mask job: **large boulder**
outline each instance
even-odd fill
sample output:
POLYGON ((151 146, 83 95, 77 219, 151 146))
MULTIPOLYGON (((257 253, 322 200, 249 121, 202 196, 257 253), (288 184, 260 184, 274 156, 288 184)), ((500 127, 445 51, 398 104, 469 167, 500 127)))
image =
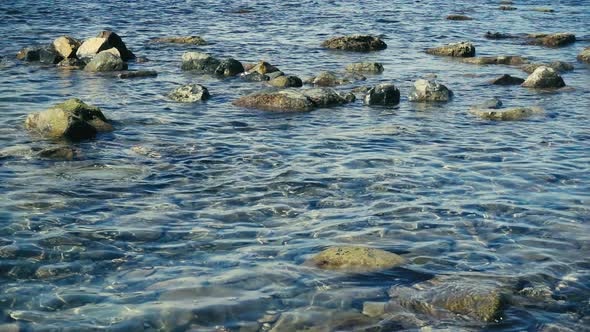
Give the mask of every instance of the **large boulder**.
POLYGON ((577 56, 577 60, 585 62, 590 63, 590 47, 586 48, 577 56))
POLYGON ((433 81, 422 79, 418 79, 414 84, 412 91, 408 97, 410 101, 415 102, 446 102, 450 100, 453 96, 453 92, 443 85, 433 81))
POLYGON ((182 55, 182 61, 181 70, 189 70, 202 72, 212 74, 214 74, 221 61, 215 58, 208 54, 199 52, 187 52, 182 55))
POLYGON ((116 33, 108 31, 103 31, 96 37, 85 40, 80 46, 76 52, 76 56, 80 59, 87 60, 92 58, 101 52, 112 48, 116 48, 124 62, 136 58, 134 54, 128 49, 120 37, 116 33))
POLYGON ((530 35, 529 37, 534 38, 528 44, 540 45, 550 47, 560 47, 568 45, 575 42, 576 38, 574 34, 568 33, 557 33, 553 34, 544 34, 530 35))
POLYGON ((102 72, 117 71, 126 70, 127 66, 125 62, 119 57, 112 52, 108 50, 101 52, 92 59, 86 66, 83 70, 90 72, 102 72))
POLYGON ((490 84, 495 85, 518 85, 522 84, 525 80, 521 78, 515 77, 512 76, 507 74, 504 74, 490 81, 490 84))
POLYGON ((482 65, 499 65, 497 64, 506 65, 517 65, 524 64, 528 62, 525 58, 518 56, 494 56, 490 57, 478 57, 462 59, 462 62, 473 64, 482 65))
POLYGON ((207 100, 210 96, 208 90, 205 86, 198 84, 188 84, 177 88, 168 94, 168 97, 173 100, 179 102, 194 102, 198 101, 207 100))
POLYGON ((302 81, 299 77, 291 75, 281 75, 267 82, 271 85, 275 87, 282 88, 296 87, 300 87, 303 85, 302 81))
POLYGON ((114 47, 120 52, 122 60, 125 61, 135 59, 136 57, 127 47, 119 35, 111 31, 103 31, 98 34, 98 38, 106 38, 109 47, 106 49, 114 47))
POLYGON ((184 36, 182 37, 167 37, 155 38, 151 40, 150 39, 150 43, 170 43, 180 44, 203 45, 207 45, 208 43, 202 37, 198 36, 184 36))
POLYGON ((491 120, 504 121, 508 121, 521 120, 529 117, 536 114, 542 113, 544 111, 538 107, 514 107, 512 108, 501 109, 483 108, 471 108, 469 112, 484 119, 491 120))
POLYGON ((40 62, 44 64, 57 64, 63 59, 51 44, 47 46, 41 46, 27 47, 23 49, 17 54, 16 58, 23 61, 30 62, 40 62))
POLYGON ((532 73, 538 68, 542 66, 550 67, 559 72, 565 72, 574 70, 574 66, 566 62, 560 61, 554 61, 548 64, 538 63, 528 64, 521 67, 522 70, 530 74, 532 73))
POLYGON ((380 105, 384 106, 397 105, 400 101, 400 92, 398 88, 393 84, 385 83, 387 84, 380 84, 373 87, 368 91, 364 98, 364 103, 367 105, 380 105))
POLYGON ((341 105, 350 102, 354 101, 354 95, 350 94, 343 95, 329 88, 316 88, 312 89, 301 90, 297 89, 287 89, 279 91, 260 92, 244 96, 234 101, 232 105, 242 107, 273 111, 288 111, 295 112, 310 111, 314 109, 341 105))
POLYGON ((432 48, 427 49, 425 52, 429 54, 435 55, 457 57, 474 57, 476 52, 473 44, 468 42, 459 42, 457 43, 451 43, 443 46, 432 48))
POLYGON ((381 73, 384 71, 384 67, 381 63, 373 62, 368 62, 364 63, 362 62, 360 63, 353 63, 346 66, 346 70, 352 72, 368 73, 372 73, 376 74, 381 73))
POLYGON ((405 263, 405 259, 399 255, 379 249, 363 247, 353 247, 346 246, 342 247, 331 247, 317 254, 305 262, 305 265, 312 266, 326 270, 331 270, 347 272, 370 272, 384 270, 399 266, 405 263))
POLYGON ((563 79, 556 70, 552 68, 541 66, 534 71, 525 81, 522 85, 523 87, 534 88, 560 88, 566 85, 563 79))
POLYGON ((65 59, 72 58, 76 58, 76 53, 81 44, 79 40, 69 36, 61 36, 53 41, 53 46, 58 53, 65 59))
POLYGON ((85 139, 94 137, 97 132, 106 132, 114 130, 111 125, 98 107, 87 105, 79 99, 70 99, 62 103, 58 104, 47 110, 40 112, 31 114, 26 118, 25 127, 47 138, 65 138, 73 140, 85 139))
POLYGON ((231 58, 227 58, 229 59, 222 60, 214 71, 215 75, 227 77, 232 77, 244 72, 244 68, 240 61, 231 58))
POLYGON ((323 42, 321 46, 325 48, 359 52, 365 52, 382 50, 387 48, 386 43, 382 40, 380 38, 368 35, 360 35, 356 35, 342 36, 331 38, 323 42))

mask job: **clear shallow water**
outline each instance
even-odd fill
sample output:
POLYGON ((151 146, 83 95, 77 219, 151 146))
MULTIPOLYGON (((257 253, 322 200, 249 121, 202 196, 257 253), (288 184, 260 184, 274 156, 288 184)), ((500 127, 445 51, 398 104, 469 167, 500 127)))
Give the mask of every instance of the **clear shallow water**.
POLYGON ((534 62, 573 61, 588 41, 556 50, 482 38, 486 30, 517 33, 568 31, 587 38, 590 9, 583 1, 515 1, 516 11, 500 11, 489 1, 423 2, 267 2, 159 1, 132 3, 105 0, 99 4, 58 1, 49 4, 26 1, 0 3, 2 61, 0 75, 0 181, 0 321, 33 331, 208 330, 223 327, 231 331, 266 330, 258 320, 270 310, 307 318, 321 330, 359 330, 361 323, 339 328, 337 314, 360 312, 364 300, 387 301, 386 290, 393 285, 410 284, 433 275, 473 273, 510 285, 522 279, 550 287, 555 302, 509 305, 501 322, 484 325, 458 319, 427 321, 432 328, 462 328, 470 330, 537 331, 553 323, 577 331, 588 330, 590 285, 590 197, 589 66, 580 63, 563 78, 572 89, 551 93, 485 85, 486 81, 503 73, 526 77, 517 67, 474 66, 420 52, 427 47, 465 39, 475 43, 478 55, 523 55, 534 62), (303 114, 268 113, 232 107, 232 99, 263 88, 263 84, 213 78, 180 71, 180 55, 191 48, 252 63, 264 58, 285 72, 305 78, 324 70, 341 70, 347 62, 382 61, 386 71, 362 83, 394 82, 406 96, 414 79, 433 74, 455 92, 455 100, 445 105, 423 106, 403 101, 397 108, 367 108, 357 103, 303 114), (155 79, 122 80, 19 63, 12 58, 21 47, 51 41, 63 33, 86 39, 107 28, 119 33, 134 52, 152 60, 130 68, 158 70, 155 79), (39 159, 33 151, 58 144, 29 135, 22 126, 26 115, 72 97, 100 106, 118 130, 91 141, 72 143, 83 155, 74 161, 58 162, 39 159), (402 268, 370 275, 344 276, 301 267, 301 262, 327 245, 368 245, 401 254, 410 262, 402 268), (545 114, 520 122, 487 122, 466 113, 469 106, 493 97, 500 97, 506 106, 539 105, 545 114), (366 54, 325 51, 317 47, 326 37, 352 33, 382 34, 389 47, 384 51, 366 54), (192 82, 206 85, 214 97, 207 102, 186 105, 169 102, 164 95, 177 85, 192 82), (201 47, 147 44, 150 38, 173 35, 200 35, 213 44, 201 47), (476 19, 462 23, 443 20, 449 13, 464 13, 476 19), (545 6, 557 12, 539 13, 528 9, 545 6), (233 13, 246 7, 251 13, 233 13), (149 153, 136 153, 138 145, 149 153))

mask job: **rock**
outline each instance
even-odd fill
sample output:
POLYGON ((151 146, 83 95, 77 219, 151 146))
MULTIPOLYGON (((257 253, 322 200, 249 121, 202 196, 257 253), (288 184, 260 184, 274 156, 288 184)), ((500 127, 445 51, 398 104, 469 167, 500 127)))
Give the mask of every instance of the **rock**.
POLYGON ((185 36, 183 37, 167 37, 155 38, 151 40, 150 39, 150 43, 172 43, 181 44, 202 45, 206 45, 208 44, 202 37, 198 36, 185 36))
POLYGON ((135 60, 136 63, 145 63, 151 61, 146 57, 145 57, 139 56, 141 57, 136 57, 135 60))
POLYGON ((105 48, 108 49, 114 47, 120 52, 122 60, 125 61, 131 60, 137 57, 130 51, 122 40, 120 36, 115 33, 111 31, 103 31, 98 34, 98 38, 105 38, 109 47, 105 48))
POLYGON ((182 61, 181 70, 191 70, 198 71, 211 74, 214 74, 217 68, 221 63, 221 61, 205 53, 195 52, 187 52, 182 55, 182 61))
POLYGON ((102 51, 91 60, 86 66, 83 70, 90 72, 100 72, 117 71, 126 70, 127 66, 125 62, 119 57, 108 51, 102 51))
POLYGON ((560 47, 568 45, 575 42, 576 38, 574 34, 568 33, 555 33, 557 34, 542 35, 537 36, 533 35, 529 35, 534 39, 528 43, 530 44, 550 47, 560 47))
POLYGON ((517 10, 517 8, 512 6, 511 6, 504 5, 499 7, 500 10, 508 11, 517 10))
POLYGON ((584 62, 590 63, 590 47, 586 48, 577 56, 577 58, 578 60, 584 62))
POLYGON ((53 46, 47 46, 39 49, 39 62, 45 64, 56 64, 63 60, 63 57, 55 50, 53 46))
POLYGON ((387 47, 386 43, 380 39, 376 37, 368 35, 351 35, 349 36, 343 36, 331 38, 325 41, 321 45, 322 47, 332 49, 336 49, 350 51, 363 52, 376 51, 386 49, 387 47))
MULTIPOLYGON (((298 308, 291 311, 282 312, 279 318, 268 332, 281 332, 285 331, 294 332, 317 332, 340 331, 353 331, 360 332, 367 331, 379 332, 372 326, 377 322, 372 319, 356 311, 337 309, 331 309, 309 306, 311 307, 298 308)), ((264 327, 259 331, 267 331, 264 327)))
POLYGON ((215 69, 214 73, 219 76, 230 77, 235 76, 243 72, 244 72, 244 68, 240 62, 232 58, 228 58, 220 62, 216 69, 215 69))
POLYGON ((488 31, 484 36, 485 38, 490 39, 498 40, 501 39, 507 39, 520 38, 517 36, 513 35, 504 33, 496 32, 492 32, 488 31))
POLYGON ((251 71, 253 72, 247 72, 240 75, 240 78, 245 79, 243 80, 254 82, 267 81, 270 79, 269 76, 262 74, 261 74, 256 71, 251 71))
POLYGON ((263 75, 279 71, 279 69, 269 63, 264 61, 261 61, 248 70, 248 72, 257 72, 263 75))
POLYGON ((362 93, 364 94, 369 91, 372 87, 368 86, 359 86, 354 88, 350 91, 353 93, 362 93))
POLYGON ((53 46, 59 55, 65 59, 74 58, 76 57, 76 53, 81 44, 79 40, 69 36, 61 36, 53 41, 53 46))
POLYGON ((490 84, 495 85, 518 85, 522 84, 525 80, 521 78, 516 77, 506 74, 501 75, 501 76, 490 81, 490 84))
POLYGON ((532 11, 542 12, 546 13, 550 13, 554 12, 554 10, 550 8, 543 8, 537 7, 539 8, 533 8, 532 11))
POLYGON ((462 59, 462 62, 473 64, 482 65, 495 65, 499 64, 504 65, 516 65, 523 64, 529 62, 525 58, 518 56, 496 56, 494 57, 478 57, 472 58, 462 59))
POLYGON ((61 69, 72 70, 76 70, 84 68, 86 64, 82 61, 76 58, 67 58, 60 61, 57 65, 57 67, 61 69))
POLYGON ((85 104, 80 100, 74 98, 58 104, 47 110, 37 113, 30 114, 25 121, 25 127, 38 133, 47 138, 66 138, 74 140, 90 138, 94 137, 97 132, 105 132, 112 131, 113 128, 98 107, 85 104))
POLYGON ((342 95, 330 88, 317 88, 313 89, 300 90, 292 89, 287 89, 276 92, 260 92, 244 96, 233 102, 235 106, 273 111, 291 111, 295 112, 308 111, 318 108, 331 107, 341 105, 349 102, 354 101, 354 95, 350 94, 342 95))
POLYGON ((304 95, 312 101, 316 107, 324 108, 342 105, 348 103, 355 101, 356 97, 351 93, 343 94, 339 93, 334 90, 330 88, 312 88, 310 89, 303 90, 304 95))
POLYGON ((379 249, 362 247, 331 247, 321 252, 305 262, 305 264, 326 270, 333 270, 347 272, 370 272, 389 269, 404 264, 405 260, 399 255, 379 249))
POLYGON ((439 318, 447 312, 458 315, 463 315, 479 321, 491 322, 500 318, 507 303, 507 299, 502 290, 494 281, 478 280, 471 280, 466 278, 438 277, 438 278, 417 284, 411 287, 400 287, 396 286, 390 289, 389 294, 393 302, 398 303, 403 307, 416 311, 432 315, 439 318))
POLYGON ((372 302, 368 301, 363 303, 363 307, 362 312, 365 315, 369 317, 378 317, 384 315, 386 312, 387 302, 372 302))
POLYGON ((478 105, 472 107, 472 109, 497 109, 501 108, 503 104, 502 101, 496 98, 493 98, 488 100, 478 105))
POLYGON ((175 101, 180 102, 193 102, 207 100, 210 96, 207 88, 199 84, 188 84, 175 89, 168 94, 168 97, 175 101))
POLYGON ((542 108, 536 107, 513 107, 515 108, 497 109, 473 108, 469 110, 469 112, 480 117, 484 119, 490 120, 509 121, 520 120, 543 112, 542 108))
POLYGON ((39 54, 41 47, 27 47, 18 52, 17 56, 15 57, 19 60, 30 62, 39 61, 39 54))
POLYGON ((412 91, 408 97, 410 101, 415 102, 446 102, 451 99, 453 95, 452 91, 445 86, 436 82, 422 79, 418 79, 414 84, 412 91))
POLYGON ((265 74, 265 76, 269 77, 269 80, 272 80, 278 77, 286 75, 281 71, 275 71, 270 73, 265 74))
POLYGON ((346 83, 342 80, 338 79, 338 78, 335 73, 327 71, 324 71, 319 74, 314 78, 312 82, 315 86, 330 87, 340 85, 346 83))
POLYGON ((100 52, 101 53, 109 53, 116 56, 117 57, 122 58, 120 51, 113 47, 113 48, 108 49, 100 52))
POLYGON ((398 88, 394 84, 390 84, 386 83, 377 85, 368 91, 364 98, 364 103, 367 105, 383 105, 381 106, 397 105, 400 101, 400 92, 398 88))
POLYGON ((522 69, 526 72, 530 74, 536 70, 538 68, 542 66, 550 67, 559 72, 565 72, 574 70, 574 66, 568 63, 560 61, 554 61, 553 63, 547 64, 538 63, 534 64, 529 64, 522 67, 520 68, 522 69))
POLYGON ((47 148, 42 150, 38 153, 39 157, 44 158, 62 160, 73 160, 76 155, 77 157, 78 153, 75 149, 68 147, 55 147, 53 148, 47 148))
POLYGON ((473 44, 468 42, 459 42, 457 43, 453 43, 438 47, 434 48, 427 49, 426 53, 434 55, 446 56, 459 57, 475 57, 475 48, 473 44))
POLYGON ((350 64, 346 66, 346 70, 352 72, 373 73, 381 73, 384 71, 384 67, 381 63, 373 62, 369 62, 365 63, 356 63, 350 64))
POLYGON ((534 88, 560 88, 566 85, 562 77, 558 73, 557 71, 552 68, 541 66, 536 69, 525 81, 522 85, 523 87, 534 88))
POLYGON ((125 79, 134 78, 155 77, 159 74, 155 71, 151 70, 140 70, 136 71, 129 71, 117 74, 118 78, 125 79))
POLYGON ((62 263, 58 263, 47 265, 42 266, 37 269, 34 276, 40 279, 55 278, 60 278, 67 277, 73 274, 81 272, 82 266, 76 263, 62 263))
POLYGON ((128 50, 126 46, 118 35, 113 32, 108 31, 104 31, 99 33, 98 37, 87 39, 82 43, 76 52, 77 57, 82 60, 86 60, 92 58, 101 52, 109 49, 114 48, 119 52, 120 56, 123 61, 131 60, 136 58, 132 52, 128 50))
POLYGON ((468 16, 455 14, 450 14, 452 15, 449 15, 445 18, 448 20, 460 21, 473 20, 472 18, 468 16))
POLYGON ((300 87, 303 85, 302 80, 298 77, 290 75, 286 76, 282 75, 284 76, 279 76, 269 81, 269 84, 276 87, 283 88, 296 87, 300 87))

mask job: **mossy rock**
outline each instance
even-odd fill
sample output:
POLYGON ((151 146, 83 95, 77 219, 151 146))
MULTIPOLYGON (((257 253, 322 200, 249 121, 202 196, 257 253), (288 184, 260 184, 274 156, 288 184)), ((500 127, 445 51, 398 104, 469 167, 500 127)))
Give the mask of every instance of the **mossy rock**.
POLYGON ((334 247, 326 249, 305 262, 305 265, 314 266, 321 269, 348 272, 370 272, 384 270, 392 268, 401 265, 405 263, 405 259, 398 255, 384 250, 364 247, 334 247))

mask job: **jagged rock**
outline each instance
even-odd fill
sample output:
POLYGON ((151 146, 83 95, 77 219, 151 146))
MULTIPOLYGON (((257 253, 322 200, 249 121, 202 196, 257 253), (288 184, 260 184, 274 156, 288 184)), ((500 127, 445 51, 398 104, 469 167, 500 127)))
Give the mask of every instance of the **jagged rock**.
POLYGON ((312 83, 316 86, 328 87, 340 85, 344 83, 342 80, 338 79, 338 78, 335 73, 327 71, 324 71, 319 74, 313 79, 312 83))
POLYGON ((219 76, 230 77, 238 75, 244 71, 243 65, 238 61, 232 58, 228 58, 220 62, 216 69, 214 73, 219 76))
POLYGON ((386 83, 377 85, 368 91, 364 98, 364 103, 367 105, 383 105, 381 106, 397 105, 400 100, 400 92, 398 88, 394 84, 390 84, 386 83))
POLYGON ((305 262, 305 265, 313 266, 325 270, 333 270, 347 272, 369 272, 390 269, 405 263, 405 259, 396 254, 379 249, 362 247, 332 247, 321 252, 305 262))
POLYGON ((264 92, 260 92, 244 96, 234 101, 232 105, 242 107, 273 111, 291 111, 295 112, 310 111, 317 108, 330 107, 344 104, 354 100, 354 95, 349 94, 343 95, 329 88, 318 88, 305 90, 293 89, 287 89, 279 91, 264 92))
POLYGON ((25 127, 36 132, 45 137, 50 138, 66 138, 75 140, 82 139, 91 138, 95 136, 97 132, 105 132, 112 131, 113 128, 98 107, 85 104, 79 99, 74 98, 54 106, 46 111, 30 114, 25 121, 25 127))
POLYGON ((198 36, 188 36, 180 37, 176 36, 178 37, 167 37, 155 38, 151 40, 150 39, 150 43, 172 43, 181 44, 202 45, 206 45, 208 44, 202 37, 198 36))
POLYGON ((79 59, 84 60, 90 59, 103 51, 113 48, 117 49, 123 61, 127 61, 136 58, 132 52, 128 50, 122 40, 116 33, 108 31, 102 31, 97 37, 86 39, 80 46, 76 52, 76 55, 79 59))
POLYGON ((560 47, 568 45, 575 42, 576 38, 574 34, 568 33, 558 33, 554 34, 532 34, 527 37, 534 39, 529 42, 529 44, 546 46, 549 47, 560 47))
POLYGON ((373 73, 381 73, 384 71, 384 67, 381 63, 373 62, 369 62, 365 63, 356 63, 350 64, 346 66, 346 70, 352 72, 373 73))
POLYGON ((108 51, 103 51, 96 55, 86 66, 83 70, 90 72, 102 72, 115 71, 126 70, 127 66, 125 62, 119 57, 112 53, 108 51))
POLYGON ((422 79, 418 79, 414 84, 412 91, 408 97, 410 101, 415 102, 445 102, 450 100, 453 95, 452 91, 445 86, 436 82, 422 79))
POLYGON ((195 52, 187 52, 182 55, 182 64, 181 66, 182 70, 191 70, 214 74, 217 68, 221 63, 221 61, 215 58, 210 55, 205 53, 195 52))
POLYGON ((445 18, 448 20, 460 21, 473 20, 473 18, 469 17, 470 16, 456 14, 453 14, 449 15, 445 18))
POLYGON ((512 107, 514 108, 498 109, 475 108, 469 109, 469 112, 482 118, 490 120, 509 121, 520 120, 543 112, 542 108, 536 107, 512 107))
POLYGON ((38 153, 39 157, 43 158, 61 160, 73 160, 75 156, 79 153, 74 149, 70 147, 55 147, 53 148, 47 148, 42 150, 38 153))
POLYGON ((76 58, 76 52, 80 46, 81 42, 73 37, 67 36, 61 36, 53 41, 53 46, 56 51, 65 59, 72 58, 76 58))
POLYGON ((122 60, 125 61, 131 60, 137 57, 130 51, 122 40, 120 36, 115 33, 111 31, 103 31, 98 34, 98 38, 106 38, 108 46, 107 49, 114 47, 120 52, 122 60))
POLYGON ((350 51, 363 52, 376 51, 386 49, 387 47, 386 43, 380 39, 376 37, 368 35, 350 35, 348 36, 343 36, 331 38, 325 41, 321 45, 322 47, 332 49, 336 49, 350 51))
POLYGON ((299 77, 290 75, 287 76, 283 75, 275 78, 269 81, 269 84, 273 86, 281 88, 296 87, 301 87, 303 84, 302 80, 299 77))
POLYGON ((517 10, 517 8, 512 6, 508 6, 506 5, 504 6, 500 6, 499 9, 501 10, 508 11, 517 10))
POLYGON ((264 61, 260 61, 253 67, 249 70, 249 72, 253 72, 254 71, 264 75, 270 73, 279 71, 279 70, 276 66, 272 65, 269 63, 264 61))
POLYGON ((525 80, 521 78, 516 77, 506 74, 501 75, 501 76, 490 81, 490 84, 495 85, 518 85, 522 84, 525 80))
POLYGON ((577 60, 585 62, 590 63, 590 47, 586 48, 577 56, 577 60))
POLYGON ((200 101, 208 99, 210 95, 207 88, 199 84, 188 84, 175 89, 167 95, 168 97, 175 101, 180 102, 193 102, 200 101))
POLYGON ((434 55, 448 56, 457 57, 474 57, 476 52, 473 44, 468 42, 459 42, 457 43, 451 43, 443 46, 432 48, 427 49, 426 53, 434 55))
POLYGON ((53 46, 49 45, 51 46, 46 46, 39 49, 39 62, 45 64, 56 64, 63 60, 63 57, 55 50, 53 46))
POLYGON ((534 88, 560 88, 566 85, 562 77, 558 73, 557 71, 552 68, 541 66, 534 71, 525 81, 522 85, 523 87, 534 88))
POLYGON ((538 67, 544 66, 552 68, 559 72, 565 72, 574 70, 574 66, 568 63, 560 61, 554 61, 553 63, 547 64, 538 63, 534 64, 529 64, 522 67, 520 68, 524 71, 530 74, 534 72, 538 67))
POLYGON ((125 79, 134 78, 155 77, 159 74, 156 71, 152 70, 140 70, 136 71, 129 71, 117 74, 118 78, 125 79))
POLYGON ((84 68, 86 65, 84 62, 76 58, 67 58, 60 61, 57 65, 57 67, 61 69, 72 70, 76 70, 84 68))
POLYGON ((462 59, 462 62, 473 64, 482 65, 495 65, 499 64, 504 65, 517 65, 524 64, 528 62, 525 58, 518 56, 497 56, 493 57, 479 57, 462 59))

